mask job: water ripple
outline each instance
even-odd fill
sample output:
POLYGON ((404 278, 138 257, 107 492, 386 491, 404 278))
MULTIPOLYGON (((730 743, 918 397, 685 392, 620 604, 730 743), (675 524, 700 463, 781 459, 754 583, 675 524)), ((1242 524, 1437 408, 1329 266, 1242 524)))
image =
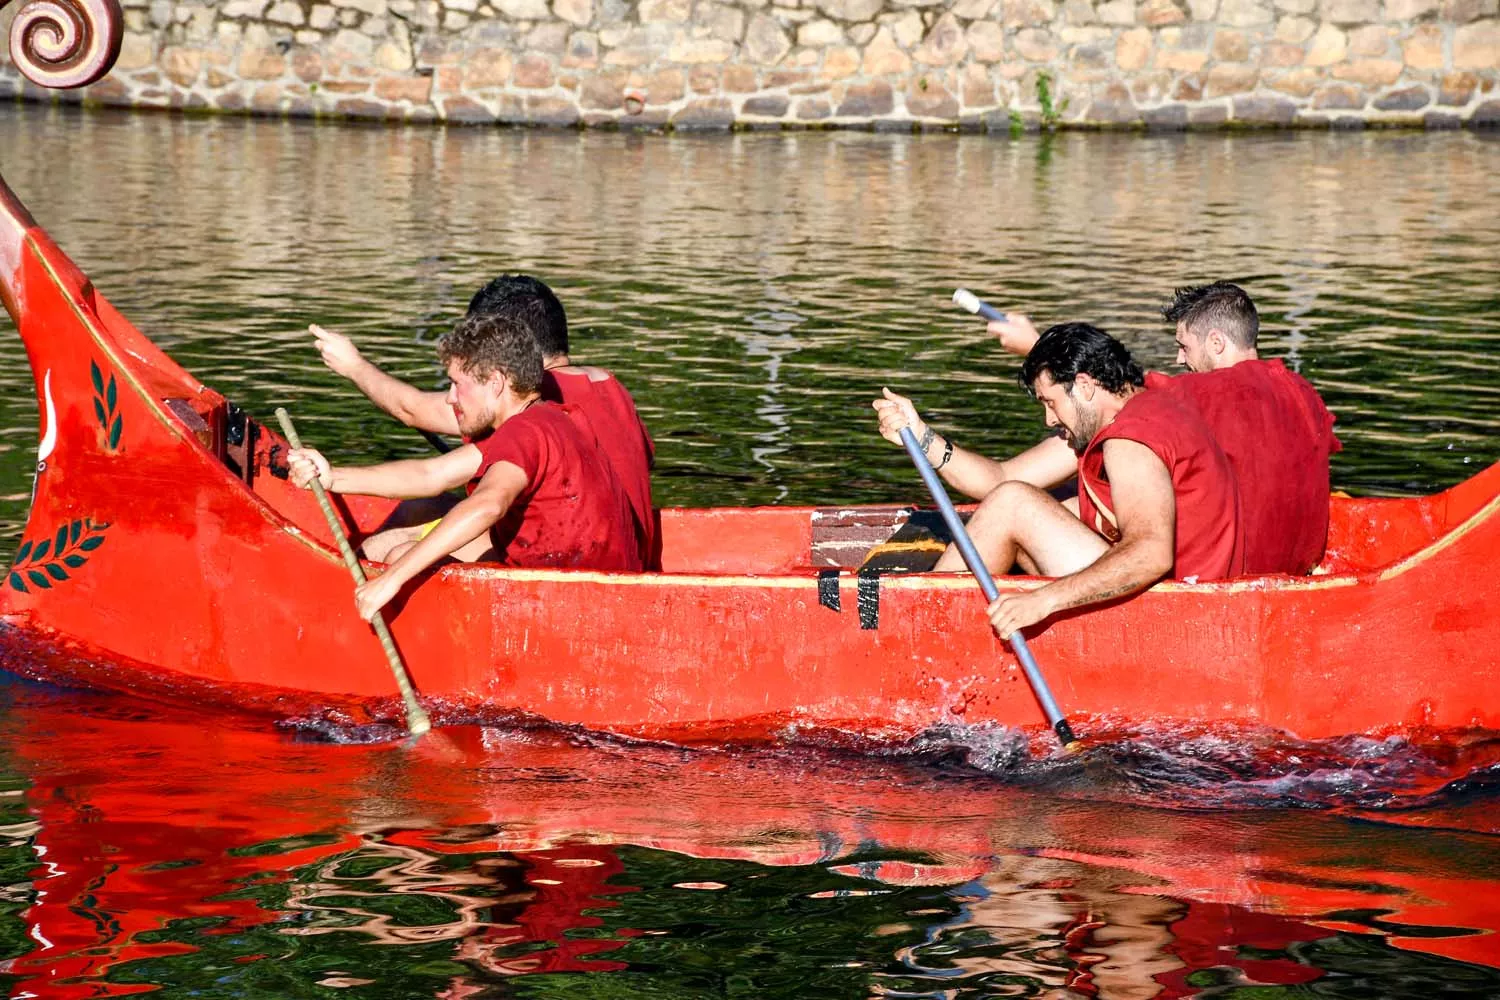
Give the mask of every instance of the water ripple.
MULTIPOLYGON (((0 169, 25 202, 124 312, 197 375, 262 416, 281 403, 322 420, 319 444, 348 462, 419 453, 419 439, 370 413, 349 387, 321 368, 301 331, 314 320, 354 334, 375 360, 423 386, 441 384, 430 344, 461 312, 471 290, 500 270, 535 270, 562 291, 576 332, 576 355, 619 371, 660 442, 657 499, 664 504, 836 503, 911 499, 919 487, 902 454, 876 436, 866 405, 883 383, 908 393, 963 444, 1001 455, 1035 442, 1040 414, 1010 383, 1015 368, 947 298, 957 284, 1045 321, 1088 318, 1119 334, 1151 366, 1169 366, 1175 349, 1157 311, 1173 286, 1222 276, 1246 281, 1262 307, 1265 349, 1314 379, 1337 414, 1346 449, 1334 460, 1335 485, 1356 492, 1407 494, 1448 486, 1495 460, 1493 402, 1500 385, 1491 357, 1500 326, 1493 262, 1500 256, 1500 219, 1487 196, 1500 165, 1500 144, 1476 133, 1129 136, 1061 136, 1020 140, 852 133, 673 137, 357 127, 78 112, 25 106, 0 109, 0 169)), ((35 407, 23 351, 0 320, 0 433, 35 434, 35 407)), ((0 529, 13 537, 30 491, 29 448, 0 452, 0 529)))

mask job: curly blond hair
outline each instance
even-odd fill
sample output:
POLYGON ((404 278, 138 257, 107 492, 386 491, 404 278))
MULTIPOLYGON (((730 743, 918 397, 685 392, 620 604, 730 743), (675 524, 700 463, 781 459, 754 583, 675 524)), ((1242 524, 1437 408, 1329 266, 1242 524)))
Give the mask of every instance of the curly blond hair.
POLYGON ((543 362, 541 350, 533 333, 521 319, 501 313, 468 314, 451 330, 441 337, 437 346, 438 357, 445 367, 455 361, 470 376, 482 381, 498 371, 506 375, 517 394, 527 395, 538 391, 542 382, 543 362))

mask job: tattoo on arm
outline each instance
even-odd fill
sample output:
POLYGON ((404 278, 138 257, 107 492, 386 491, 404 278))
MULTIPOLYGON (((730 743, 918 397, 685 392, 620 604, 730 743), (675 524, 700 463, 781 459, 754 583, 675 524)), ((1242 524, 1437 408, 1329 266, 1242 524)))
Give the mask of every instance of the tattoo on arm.
POLYGON ((1122 585, 1098 591, 1081 593, 1064 599, 1056 610, 1060 611, 1104 602, 1131 594, 1140 588, 1128 585, 1122 585))
POLYGON ((1141 588, 1137 585, 1128 584, 1102 590, 1085 596, 1069 607, 1073 607, 1088 604, 1102 602, 1132 594, 1141 588))

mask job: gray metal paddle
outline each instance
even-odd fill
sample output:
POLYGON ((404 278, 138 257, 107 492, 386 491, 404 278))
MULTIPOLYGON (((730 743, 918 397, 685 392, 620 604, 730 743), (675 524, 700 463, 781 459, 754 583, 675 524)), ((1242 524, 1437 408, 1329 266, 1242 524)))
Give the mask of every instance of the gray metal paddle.
POLYGON ((984 302, 967 289, 961 288, 955 290, 952 297, 953 301, 969 313, 978 315, 989 321, 1003 321, 1007 320, 1007 315, 984 302))
MULTIPOLYGON (((413 686, 381 613, 377 611, 370 622, 379 640, 404 703, 408 730, 415 736, 420 736, 432 729, 430 719, 417 700, 413 686)), ((311 482, 312 489, 343 558, 357 586, 367 582, 364 573, 320 480, 315 475, 311 482)), ((302 449, 302 444, 288 412, 283 408, 277 408, 275 414, 291 448, 302 449)))
MULTIPOLYGON (((979 583, 987 601, 992 602, 999 597, 998 588, 974 545, 945 488, 909 427, 903 427, 900 432, 902 442, 938 506, 945 522, 966 564, 979 583)), ((1030 686, 1048 721, 1064 748, 1075 742, 1076 738, 1068 722, 1061 712, 1021 632, 1017 631, 1004 638, 1012 645, 1030 686)))

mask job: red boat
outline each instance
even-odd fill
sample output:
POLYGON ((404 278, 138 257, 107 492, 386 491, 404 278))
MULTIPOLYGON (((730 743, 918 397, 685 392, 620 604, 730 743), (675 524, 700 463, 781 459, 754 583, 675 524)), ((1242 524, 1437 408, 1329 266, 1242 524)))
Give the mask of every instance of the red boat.
MULTIPOLYGON (((291 714, 332 706, 360 717, 400 718, 392 678, 373 633, 355 614, 351 582, 312 496, 276 476, 283 439, 180 368, 111 306, 0 182, 0 292, 30 355, 42 422, 34 501, 13 566, 0 585, 0 647, 8 670, 44 679, 291 714)), ((446 566, 393 604, 391 628, 419 692, 442 720, 509 711, 605 730, 672 739, 772 736, 789 726, 839 728, 877 736, 910 734, 944 721, 1037 726, 1042 717, 1012 653, 988 628, 981 593, 968 576, 859 572, 866 550, 927 515, 908 507, 661 510, 662 573, 632 574, 446 566)), ((1114 606, 1057 617, 1031 635, 1032 648, 1068 715, 1248 721, 1315 737, 1405 725, 1500 727, 1500 577, 1490 571, 1500 549, 1500 464, 1445 492, 1417 499, 1332 499, 1330 550, 1317 576, 1249 578, 1211 584, 1164 583, 1114 606)), ((349 495, 338 504, 346 529, 357 538, 382 522, 393 502, 349 495)), ((1035 587, 1037 580, 1006 578, 1001 589, 1035 587)))

